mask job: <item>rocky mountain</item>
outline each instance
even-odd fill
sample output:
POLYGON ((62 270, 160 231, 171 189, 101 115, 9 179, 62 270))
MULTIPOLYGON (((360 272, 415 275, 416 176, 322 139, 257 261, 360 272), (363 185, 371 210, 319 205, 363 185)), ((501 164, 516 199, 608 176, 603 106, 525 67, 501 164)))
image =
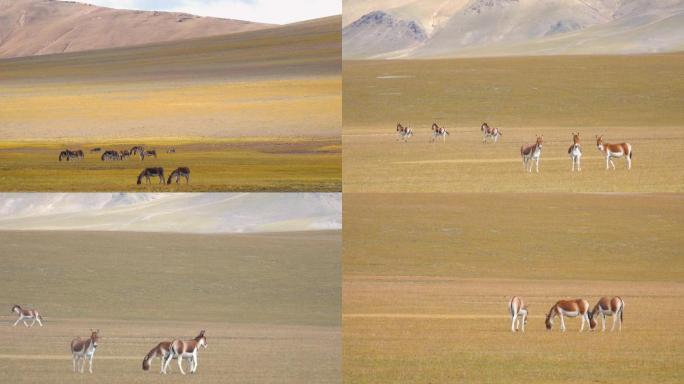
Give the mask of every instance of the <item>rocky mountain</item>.
MULTIPOLYGON (((645 53, 678 51, 684 49, 684 0, 456 0, 404 0, 393 4, 380 1, 387 8, 375 10, 344 26, 343 47, 354 47, 344 51, 344 58, 429 58, 471 56, 493 56, 543 54, 645 53), (389 42, 385 36, 402 35, 404 28, 384 25, 382 37, 377 33, 367 33, 368 29, 356 23, 377 12, 388 18, 400 19, 403 25, 414 24, 420 26, 425 35, 420 41, 394 39, 389 42), (398 28, 395 34, 389 28, 398 28)), ((353 14, 367 9, 368 2, 348 0, 343 11, 353 14)))
POLYGON ((409 21, 398 19, 382 11, 374 11, 363 16, 348 26, 344 28, 342 33, 343 39, 348 44, 343 44, 343 50, 345 57, 350 57, 362 56, 369 51, 379 54, 414 48, 427 39, 427 33, 420 24, 414 21, 409 21))
POLYGON ((80 51, 136 45, 226 34, 268 28, 272 25, 236 20, 196 16, 182 13, 110 9, 82 3, 51 0, 0 0, 0 58, 4 58, 80 51))

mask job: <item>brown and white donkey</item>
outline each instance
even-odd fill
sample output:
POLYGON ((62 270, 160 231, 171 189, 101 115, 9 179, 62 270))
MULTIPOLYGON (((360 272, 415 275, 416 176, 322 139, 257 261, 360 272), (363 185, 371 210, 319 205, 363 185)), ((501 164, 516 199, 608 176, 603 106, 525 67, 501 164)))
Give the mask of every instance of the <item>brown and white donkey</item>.
POLYGON ((92 367, 94 354, 98 345, 99 337, 99 330, 91 330, 91 336, 87 339, 82 339, 78 337, 72 340, 70 347, 72 355, 74 372, 79 372, 79 362, 80 364, 80 373, 84 372, 85 361, 89 360, 89 372, 93 373, 92 367))
POLYGON ((563 317, 565 316, 570 317, 581 317, 581 325, 580 332, 583 332, 585 323, 590 323, 589 318, 589 303, 584 299, 577 299, 573 300, 560 300, 553 305, 547 314, 545 322, 547 330, 551 330, 553 325, 553 320, 557 315, 560 319, 561 329, 563 333, 566 329, 563 317))
POLYGON ((170 351, 170 355, 166 360, 162 373, 166 373, 170 361, 174 358, 178 358, 178 364, 181 374, 185 375, 182 366, 182 360, 187 359, 190 361, 191 373, 195 373, 198 365, 198 352, 200 347, 207 348, 208 344, 205 336, 205 332, 203 329, 193 340, 182 340, 176 339, 171 342, 170 351))
POLYGON ((614 316, 613 321, 613 325, 611 329, 611 333, 615 328, 616 324, 619 320, 619 330, 621 332, 623 320, 624 302, 622 298, 616 296, 612 298, 605 297, 601 297, 589 315, 590 321, 590 326, 592 330, 595 329, 598 323, 595 317, 600 316, 602 320, 602 331, 605 331, 606 327, 606 316, 614 316))
POLYGON ((41 327, 43 326, 42 322, 43 320, 40 314, 36 310, 25 308, 27 309, 22 308, 18 305, 13 305, 11 312, 18 314, 18 319, 14 322, 13 326, 16 326, 21 320, 26 327, 31 327, 37 322, 41 327), (31 320, 30 326, 27 322, 27 320, 31 320))
POLYGON ((511 331, 516 332, 520 327, 523 334, 525 331, 525 326, 527 322, 528 310, 526 303, 519 296, 514 296, 509 300, 508 307, 509 313, 511 317, 511 331))
POLYGON ((617 144, 604 143, 602 137, 597 135, 596 138, 596 145, 598 150, 605 156, 606 164, 606 170, 610 169, 609 164, 615 171, 615 165, 611 158, 619 158, 624 157, 626 161, 628 171, 631 167, 632 155, 632 148, 631 144, 625 142, 617 144))

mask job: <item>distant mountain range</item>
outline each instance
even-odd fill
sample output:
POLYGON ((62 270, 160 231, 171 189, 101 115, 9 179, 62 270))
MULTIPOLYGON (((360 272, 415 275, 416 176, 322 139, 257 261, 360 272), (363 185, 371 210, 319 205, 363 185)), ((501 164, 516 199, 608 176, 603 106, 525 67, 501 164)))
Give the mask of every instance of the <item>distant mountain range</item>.
POLYGON ((110 9, 82 3, 51 0, 0 0, 0 58, 16 57, 80 51, 129 46, 227 34, 269 28, 273 25, 236 20, 196 16, 182 13, 110 9))
POLYGON ((372 1, 348 0, 344 2, 343 35, 343 58, 348 59, 399 58, 440 58, 444 57, 566 54, 622 54, 684 51, 684 0, 434 0, 378 0, 372 1))
POLYGON ((85 231, 127 231, 189 233, 242 233, 327 230, 341 230, 341 199, 339 194, 329 193, 178 193, 94 193, 80 194, 58 193, 0 193, 0 230, 62 230, 85 231))

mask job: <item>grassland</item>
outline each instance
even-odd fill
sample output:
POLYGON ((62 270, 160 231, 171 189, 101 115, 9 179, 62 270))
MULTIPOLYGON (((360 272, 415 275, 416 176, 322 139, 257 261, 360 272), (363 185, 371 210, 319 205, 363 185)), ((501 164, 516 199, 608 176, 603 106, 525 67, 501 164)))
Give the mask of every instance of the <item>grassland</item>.
POLYGON ((684 192, 684 172, 677 165, 679 153, 684 147, 684 113, 681 107, 684 96, 684 54, 635 56, 579 56, 397 61, 350 61, 343 64, 343 146, 343 177, 346 192, 512 192, 535 191, 564 192, 684 192), (621 169, 613 173, 605 173, 603 161, 595 147, 595 134, 602 134, 607 142, 631 142, 634 148, 634 167, 629 173, 621 169), (522 172, 519 151, 522 144, 534 142, 536 134, 543 134, 545 140, 540 175, 525 176, 522 172), (582 174, 571 175, 567 152, 573 130, 582 133, 584 152, 582 174), (500 128, 504 134, 497 145, 483 145, 479 126, 484 121, 500 128), (446 143, 429 144, 431 122, 447 127, 451 134, 446 143), (397 142, 394 129, 398 121, 413 127, 416 134, 408 143, 397 142))
POLYGON ((139 143, 154 147, 186 146, 171 162, 160 159, 159 165, 171 167, 182 165, 190 167, 199 184, 180 190, 207 191, 332 191, 341 191, 341 70, 339 17, 331 17, 271 29, 140 46, 0 60, 0 147, 2 164, 0 190, 59 191, 135 190, 129 177, 140 172, 139 164, 102 164, 89 159, 77 166, 54 163, 57 153, 67 145, 71 148, 98 146, 117 149, 139 143))
POLYGON ((364 194, 348 193, 344 195, 343 312, 343 374, 345 381, 357 383, 518 382, 532 383, 565 382, 637 383, 654 382, 681 382, 684 330, 680 309, 684 301, 684 261, 681 257, 682 239, 683 195, 669 194, 364 194), (581 297, 594 301, 603 295, 621 295, 626 303, 623 333, 578 333, 579 321, 569 319, 567 333, 545 331, 544 315, 557 299, 581 297), (519 295, 530 301, 530 318, 526 334, 511 334, 506 302, 511 295, 519 295))
MULTIPOLYGON (((94 380, 112 383, 140 383, 158 379, 158 364, 153 365, 153 373, 144 373, 140 367, 142 357, 160 340, 177 337, 191 338, 201 329, 206 329, 209 347, 200 353, 198 374, 192 380, 203 383, 218 382, 262 383, 339 382, 340 358, 339 307, 340 287, 340 233, 324 232, 247 235, 199 235, 79 232, 0 232, 3 307, 18 302, 35 306, 43 312, 46 322, 43 328, 11 328, 9 312, 1 317, 6 326, 0 327, 0 340, 3 344, 0 378, 4 383, 63 382, 74 379, 67 344, 76 335, 85 336, 90 328, 100 328, 102 337, 94 365, 94 380)), ((164 381, 181 382, 174 365, 174 374, 164 381)))
POLYGON ((247 191, 341 191, 341 148, 339 139, 319 137, 273 138, 255 138, 227 139, 187 138, 122 139, 83 142, 71 140, 19 141, 0 143, 0 190, 6 191, 247 191), (156 179, 149 185, 136 185, 137 177, 144 167, 162 166, 167 176, 179 166, 188 166, 191 170, 190 184, 159 185, 156 179), (157 159, 148 157, 142 162, 138 156, 122 161, 101 161, 101 152, 89 153, 90 149, 98 147, 117 150, 129 149, 136 145, 144 145, 148 149, 156 148, 158 155, 157 159), (83 148, 86 158, 81 161, 59 162, 57 156, 65 148, 83 148), (176 153, 165 153, 172 146, 176 153))

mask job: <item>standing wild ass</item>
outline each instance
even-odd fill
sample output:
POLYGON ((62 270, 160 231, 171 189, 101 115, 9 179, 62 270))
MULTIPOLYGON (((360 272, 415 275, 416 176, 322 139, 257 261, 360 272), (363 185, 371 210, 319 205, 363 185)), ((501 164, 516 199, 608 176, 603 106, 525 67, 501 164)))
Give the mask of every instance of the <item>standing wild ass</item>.
POLYGON ((89 362, 89 372, 93 373, 92 369, 93 359, 99 340, 99 330, 91 330, 91 336, 85 340, 78 337, 72 340, 71 345, 71 351, 72 355, 74 372, 79 372, 79 362, 80 364, 80 373, 83 373, 86 360, 89 362))
POLYGON ((488 138, 492 138, 494 143, 497 143, 498 139, 502 135, 501 131, 497 128, 496 127, 492 128, 485 122, 483 122, 481 126, 481 130, 483 134, 483 143, 486 143, 488 138))
POLYGON ((528 312, 527 306, 521 298, 517 296, 513 296, 509 301, 508 306, 509 313, 511 317, 511 331, 516 332, 520 327, 523 333, 525 332, 525 326, 527 322, 527 318, 528 312))
POLYGON ((607 298, 609 297, 601 297, 589 315, 590 321, 590 326, 592 330, 595 328, 598 323, 595 318, 597 315, 601 317, 602 323, 602 331, 605 331, 606 327, 606 316, 614 316, 611 332, 614 331, 617 322, 619 321, 619 331, 621 331, 623 320, 624 301, 619 297, 607 298))
POLYGON ((40 314, 36 310, 32 309, 26 309, 22 308, 18 305, 14 305, 11 311, 19 316, 17 320, 14 322, 13 326, 16 326, 21 320, 27 328, 34 326, 36 320, 40 326, 43 327, 42 320, 43 320, 40 314), (27 323, 27 319, 32 321, 30 325, 27 323))
POLYGON ((178 358, 178 364, 181 374, 185 375, 182 366, 182 359, 188 359, 190 363, 190 373, 195 373, 198 365, 198 352, 200 347, 207 348, 208 345, 206 339, 204 329, 192 340, 188 340, 186 341, 177 339, 172 341, 170 349, 170 356, 167 358, 162 372, 166 373, 170 361, 174 358, 178 358))
POLYGON ((447 128, 440 127, 436 124, 438 123, 433 123, 431 130, 432 130, 432 135, 431 142, 435 142, 435 139, 440 136, 443 138, 443 142, 445 142, 446 138, 449 134, 449 132, 445 129, 447 128))
POLYGON ((583 332, 585 323, 590 323, 589 318, 589 303, 583 299, 577 299, 573 300, 561 300, 552 306, 547 315, 545 322, 547 330, 551 330, 553 325, 553 320, 557 315, 560 319, 561 326, 560 327, 563 333, 566 329, 563 318, 564 316, 571 317, 581 317, 581 325, 580 332, 583 332))
POLYGON ((606 170, 610 169, 609 164, 615 171, 615 165, 611 158, 618 158, 625 157, 628 171, 631 169, 632 153, 632 148, 631 144, 625 142, 617 144, 604 143, 602 137, 597 135, 596 138, 596 145, 598 150, 605 156, 606 162, 606 170))
POLYGON ((572 171, 575 172, 575 166, 577 166, 577 171, 581 171, 581 167, 580 163, 582 152, 580 142, 579 132, 577 133, 572 133, 573 137, 573 144, 569 147, 568 151, 568 155, 570 156, 572 163, 572 171))
POLYGON ((541 155, 543 143, 543 135, 537 137, 535 145, 525 146, 521 146, 520 151, 524 168, 525 171, 530 172, 532 171, 532 161, 536 161, 536 172, 539 173, 539 163, 541 155))
POLYGON ((411 137, 413 136, 413 132, 412 128, 408 127, 404 127, 400 124, 402 123, 397 123, 396 131, 398 136, 399 136, 397 140, 402 140, 405 142, 411 137))

